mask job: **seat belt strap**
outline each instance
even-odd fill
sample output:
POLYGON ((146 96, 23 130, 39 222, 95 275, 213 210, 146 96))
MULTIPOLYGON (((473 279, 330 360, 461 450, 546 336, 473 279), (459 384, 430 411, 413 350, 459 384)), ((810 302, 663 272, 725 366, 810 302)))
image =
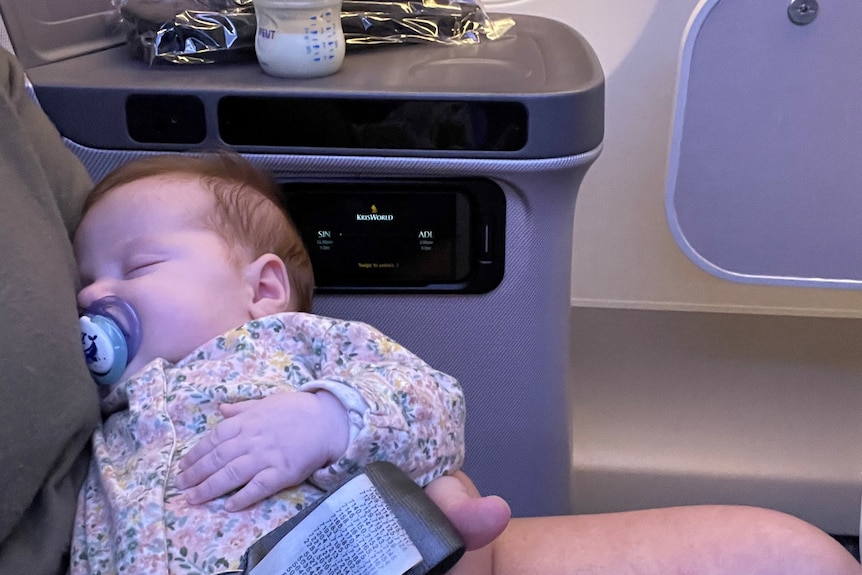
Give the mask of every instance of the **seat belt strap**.
POLYGON ((465 551, 463 542, 445 515, 411 479, 396 466, 387 462, 373 462, 298 514, 252 544, 242 558, 240 574, 246 575, 440 575, 448 571, 461 557, 465 551))

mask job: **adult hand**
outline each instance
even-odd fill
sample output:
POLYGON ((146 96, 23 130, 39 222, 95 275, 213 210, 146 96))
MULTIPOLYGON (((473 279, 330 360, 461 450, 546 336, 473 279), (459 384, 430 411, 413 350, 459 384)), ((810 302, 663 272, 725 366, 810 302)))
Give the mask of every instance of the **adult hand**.
POLYGON ((481 496, 469 477, 459 470, 452 474, 437 478, 427 485, 425 492, 443 512, 452 523, 463 539, 468 551, 478 550, 497 538, 506 528, 512 514, 507 502, 498 496, 481 496))
POLYGON ((241 510, 287 487, 296 485, 307 479, 316 470, 336 460, 346 450, 349 431, 346 412, 339 400, 327 391, 312 392, 285 392, 257 400, 250 400, 234 404, 222 404, 219 408, 224 418, 180 460, 177 482, 191 504, 201 504, 238 489, 225 503, 225 508, 231 511, 241 510))

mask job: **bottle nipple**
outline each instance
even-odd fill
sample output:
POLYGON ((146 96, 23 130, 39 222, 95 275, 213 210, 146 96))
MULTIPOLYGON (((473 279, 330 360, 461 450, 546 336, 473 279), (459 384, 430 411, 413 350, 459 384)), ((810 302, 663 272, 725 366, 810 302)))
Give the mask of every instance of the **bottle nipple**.
POLYGON ((80 318, 81 341, 87 365, 95 381, 101 385, 110 385, 117 382, 128 365, 134 357, 140 344, 141 334, 140 322, 133 308, 125 301, 115 296, 107 296, 94 302, 85 310, 80 318))

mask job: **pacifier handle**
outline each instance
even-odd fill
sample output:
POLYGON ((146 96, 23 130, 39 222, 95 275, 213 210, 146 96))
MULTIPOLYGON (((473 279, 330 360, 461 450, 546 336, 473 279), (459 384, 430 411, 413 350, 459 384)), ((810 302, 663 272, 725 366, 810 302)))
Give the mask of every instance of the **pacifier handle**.
POLYGON ((138 316, 130 304, 115 296, 107 296, 94 302, 85 310, 80 318, 81 340, 86 362, 93 378, 99 385, 110 385, 117 382, 137 352, 140 345, 141 335, 141 328, 138 316))

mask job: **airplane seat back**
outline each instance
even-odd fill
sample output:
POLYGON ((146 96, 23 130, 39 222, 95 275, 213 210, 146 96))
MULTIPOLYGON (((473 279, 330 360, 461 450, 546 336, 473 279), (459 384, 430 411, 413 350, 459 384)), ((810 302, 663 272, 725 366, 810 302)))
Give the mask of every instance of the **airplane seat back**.
POLYGON ((264 75, 255 61, 196 66, 149 65, 131 58, 105 21, 109 0, 86 0, 78 17, 69 19, 70 4, 41 6, 57 14, 32 14, 27 0, 0 0, 0 9, 39 103, 96 180, 125 161, 144 155, 229 146, 277 175, 312 255, 318 281, 315 312, 372 323, 436 367, 457 376, 464 388, 468 407, 466 469, 481 491, 505 496, 517 515, 550 515, 570 512, 569 308, 573 213, 578 186, 601 149, 604 125, 604 76, 595 54, 582 36, 561 22, 518 14, 514 27, 503 39, 464 46, 401 46, 350 52, 338 73, 322 78, 287 80, 264 75), (357 222, 399 221, 399 238, 394 242, 379 225, 358 229, 357 222), (63 41, 46 37, 46 21, 63 41), (104 30, 94 42, 94 29, 104 30), (445 118, 446 130, 436 129, 445 118))

